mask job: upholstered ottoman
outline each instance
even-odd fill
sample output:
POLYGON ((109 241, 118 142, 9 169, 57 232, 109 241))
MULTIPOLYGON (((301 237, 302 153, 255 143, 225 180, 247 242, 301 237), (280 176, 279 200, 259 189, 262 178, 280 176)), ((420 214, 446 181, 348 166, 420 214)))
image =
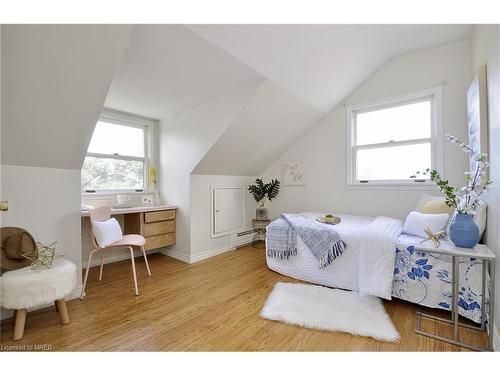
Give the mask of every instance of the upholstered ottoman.
POLYGON ((68 260, 62 259, 55 259, 52 264, 52 269, 33 270, 29 267, 7 272, 0 277, 0 297, 1 305, 6 308, 15 310, 15 317, 14 340, 19 340, 23 337, 26 315, 28 309, 56 302, 55 303, 56 307, 63 325, 69 323, 69 317, 64 298, 68 296, 73 290, 76 284, 76 268, 75 264, 68 260))

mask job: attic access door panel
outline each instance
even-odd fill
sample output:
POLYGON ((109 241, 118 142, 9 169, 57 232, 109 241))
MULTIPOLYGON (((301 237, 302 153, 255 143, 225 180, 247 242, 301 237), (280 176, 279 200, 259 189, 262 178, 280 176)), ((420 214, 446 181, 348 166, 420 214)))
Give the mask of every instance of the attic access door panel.
POLYGON ((244 193, 243 188, 221 188, 217 187, 212 189, 212 216, 213 220, 212 233, 214 237, 231 233, 243 229, 244 225, 244 193))

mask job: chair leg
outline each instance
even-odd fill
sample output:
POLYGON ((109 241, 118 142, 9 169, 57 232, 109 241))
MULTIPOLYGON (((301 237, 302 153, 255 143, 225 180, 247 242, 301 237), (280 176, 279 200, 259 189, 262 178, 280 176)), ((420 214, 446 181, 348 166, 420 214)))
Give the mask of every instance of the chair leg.
POLYGON ((87 268, 85 274, 84 281, 81 293, 80 298, 82 301, 85 293, 86 284, 88 279, 88 277, 91 264, 92 257, 95 252, 100 249, 95 249, 90 252, 88 262, 87 268))
POLYGON ((15 341, 20 340, 23 338, 24 333, 25 323, 27 311, 26 309, 18 309, 16 313, 16 318, 14 330, 14 334, 13 338, 15 341))
POLYGON ((102 249, 101 252, 101 261, 100 268, 99 281, 102 281, 103 267, 103 263, 104 249, 102 249))
POLYGON ((138 292, 137 280, 135 264, 133 248, 130 245, 129 247, 131 255, 131 259, 133 275, 135 291, 135 292, 136 297, 139 293, 138 292))
POLYGON ((67 324, 71 321, 70 320, 67 308, 64 299, 60 299, 62 300, 57 300, 55 301, 56 311, 58 312, 61 322, 63 325, 67 324))
POLYGON ((149 265, 146 254, 144 246, 141 246, 141 250, 142 250, 145 262, 147 269, 148 275, 151 276, 150 268, 149 265))

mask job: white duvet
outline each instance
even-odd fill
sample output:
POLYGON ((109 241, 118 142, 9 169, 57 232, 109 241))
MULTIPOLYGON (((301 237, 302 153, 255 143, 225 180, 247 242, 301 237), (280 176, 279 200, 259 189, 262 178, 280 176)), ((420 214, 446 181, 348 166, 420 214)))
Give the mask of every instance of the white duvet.
MULTIPOLYGON (((266 257, 269 268, 284 275, 310 282, 338 288, 357 291, 387 299, 391 299, 394 264, 395 260, 394 255, 398 237, 402 228, 402 221, 386 217, 368 217, 345 215, 341 215, 342 222, 334 227, 338 232, 346 245, 346 251, 328 267, 319 270, 317 260, 301 240, 297 237, 297 255, 292 257, 288 260, 266 257)), ((319 213, 304 213, 309 216, 316 217, 323 215, 319 213)))

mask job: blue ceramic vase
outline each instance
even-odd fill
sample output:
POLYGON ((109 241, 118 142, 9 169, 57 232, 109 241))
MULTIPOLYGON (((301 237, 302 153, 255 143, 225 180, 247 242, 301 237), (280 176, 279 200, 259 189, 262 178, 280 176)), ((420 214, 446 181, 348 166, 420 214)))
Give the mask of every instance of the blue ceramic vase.
POLYGON ((457 213, 455 217, 449 227, 449 236, 452 242, 458 247, 468 248, 472 248, 477 245, 480 239, 479 236, 479 230, 477 226, 473 220, 473 215, 461 213, 457 213))

